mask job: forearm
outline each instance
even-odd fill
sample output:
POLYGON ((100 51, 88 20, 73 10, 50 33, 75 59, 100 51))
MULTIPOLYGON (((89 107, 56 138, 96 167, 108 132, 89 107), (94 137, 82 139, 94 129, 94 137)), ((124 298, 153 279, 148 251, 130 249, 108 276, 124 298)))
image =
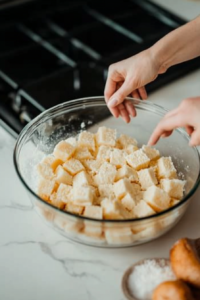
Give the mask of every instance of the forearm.
POLYGON ((174 65, 194 58, 200 56, 200 15, 199 17, 190 22, 183 26, 173 31, 164 37, 155 44, 150 48, 152 55, 159 65, 159 73, 163 73, 170 67, 174 65))

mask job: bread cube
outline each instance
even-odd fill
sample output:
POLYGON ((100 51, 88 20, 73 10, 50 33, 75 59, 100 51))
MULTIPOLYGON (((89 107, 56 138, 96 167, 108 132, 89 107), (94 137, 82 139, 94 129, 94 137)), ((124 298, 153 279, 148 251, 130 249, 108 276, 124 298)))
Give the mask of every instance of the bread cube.
POLYGON ((68 138, 64 141, 67 143, 71 145, 76 148, 77 146, 77 141, 75 137, 71 137, 69 138, 68 138))
POLYGON ((130 166, 138 171, 141 169, 146 168, 149 166, 150 160, 144 152, 140 149, 131 154, 127 155, 126 158, 127 162, 130 166))
POLYGON ((178 199, 182 199, 183 197, 185 183, 186 182, 178 179, 162 179, 160 182, 160 187, 172 198, 178 199))
POLYGON ((143 200, 142 200, 135 206, 134 210, 134 214, 135 212, 136 217, 140 218, 155 214, 155 210, 152 209, 148 204, 148 203, 143 200))
POLYGON ((95 151, 95 137, 93 133, 85 131, 84 131, 79 134, 78 143, 79 147, 82 147, 87 148, 92 151, 95 151))
POLYGON ((137 146, 131 145, 129 145, 124 149, 127 154, 131 154, 136 151, 139 150, 137 146))
POLYGON ((177 178, 177 173, 172 161, 171 157, 161 157, 158 161, 158 177, 161 178, 167 178, 171 179, 173 178, 177 178))
POLYGON ((86 206, 83 214, 85 217, 97 219, 103 219, 103 211, 102 207, 96 206, 87 206, 87 208, 86 206))
POLYGON ((117 199, 122 199, 127 194, 132 192, 132 187, 133 189, 131 182, 126 178, 120 180, 114 184, 114 192, 117 199))
POLYGON ((116 176, 115 181, 119 181, 121 179, 126 178, 128 179, 132 182, 138 182, 138 176, 137 171, 136 171, 132 168, 126 165, 125 165, 123 166, 121 167, 123 168, 118 169, 116 176))
POLYGON ((145 190, 149 187, 153 185, 157 185, 158 183, 155 173, 153 168, 147 168, 149 169, 144 169, 139 171, 138 173, 139 179, 140 184, 143 190, 145 190))
POLYGON ((62 201, 62 202, 67 203, 70 201, 72 201, 72 187, 70 185, 62 184, 62 182, 58 188, 57 193, 57 198, 62 201))
POLYGON ((68 202, 65 208, 65 210, 69 212, 70 213, 77 215, 82 215, 82 214, 84 210, 84 206, 78 205, 73 204, 75 203, 69 202, 68 202))
POLYGON ((118 168, 123 167, 121 166, 126 165, 126 160, 124 154, 125 153, 121 150, 119 149, 115 149, 111 152, 110 157, 110 163, 114 165, 118 168))
POLYGON ((116 134, 117 136, 116 130, 104 127, 99 127, 98 131, 96 135, 96 139, 98 147, 99 146, 104 145, 106 146, 115 147, 116 143, 116 134))
POLYGON ((168 194, 163 190, 155 186, 150 186, 144 193, 144 200, 157 212, 159 212, 166 209, 170 207, 170 198, 168 194))
POLYGON ((49 164, 39 163, 37 166, 37 172, 40 177, 45 179, 49 180, 53 179, 55 175, 50 165, 49 164))
POLYGON ((99 192, 101 197, 108 198, 113 198, 115 197, 113 189, 113 185, 111 184, 102 184, 104 185, 99 185, 98 188, 99 192))
MULTIPOLYGON (((85 223, 84 221, 85 226, 84 227, 84 234, 85 234, 90 237, 98 238, 102 237, 103 239, 103 229, 101 224, 96 225, 92 224, 91 224, 86 221, 85 223)), ((89 206, 88 208, 90 208, 89 206)))
POLYGON ((110 158, 112 151, 113 148, 106 146, 103 145, 98 148, 97 158, 96 156, 97 160, 102 161, 108 161, 109 163, 110 159, 110 158))
POLYGON ((82 221, 72 220, 74 221, 69 220, 71 221, 68 220, 66 223, 66 225, 64 227, 64 231, 68 233, 69 234, 73 235, 79 233, 81 233, 79 232, 83 229, 83 225, 84 226, 82 221))
POLYGON ((77 187, 86 186, 92 185, 93 182, 91 176, 85 171, 81 171, 81 172, 74 176, 73 181, 73 186, 79 188, 77 187))
POLYGON ((65 202, 64 202, 58 197, 57 193, 53 193, 50 197, 51 204, 58 208, 62 210, 65 208, 65 202))
POLYGON ((62 166, 58 166, 56 170, 56 175, 55 179, 56 181, 57 182, 61 184, 61 183, 69 185, 72 185, 72 177, 67 171, 66 172, 62 166))
POLYGON ((89 187, 82 186, 84 187, 73 187, 73 203, 77 205, 85 206, 92 205, 93 203, 94 197, 94 193, 92 187, 88 186, 89 187))
POLYGON ((103 163, 99 160, 85 160, 83 163, 86 169, 91 171, 93 175, 98 173, 99 170, 102 164, 103 163))
POLYGON ((55 183, 56 184, 54 180, 40 179, 39 184, 38 182, 37 192, 40 197, 44 200, 48 201, 48 200, 50 196, 53 192, 55 187, 55 183))
POLYGON ((68 160, 73 155, 75 151, 75 147, 74 147, 70 144, 64 141, 62 141, 58 143, 55 147, 53 153, 56 158, 62 160, 64 162, 68 160))
POLYGON ((78 160, 85 160, 92 159, 93 157, 89 150, 86 148, 77 148, 74 155, 74 158, 78 160))
POLYGON ((108 244, 115 245, 128 244, 133 242, 134 241, 133 234, 130 228, 126 227, 122 228, 107 228, 105 231, 105 237, 108 244))
POLYGON ((121 219, 129 219, 133 218, 133 214, 125 209, 123 205, 119 202, 117 200, 113 200, 107 199, 105 198, 101 203, 101 205, 103 209, 103 218, 106 219, 114 220, 121 219))
POLYGON ((47 156, 43 159, 41 163, 43 163, 49 165, 53 171, 54 173, 55 171, 56 170, 58 166, 63 164, 63 161, 54 157, 55 156, 50 155, 48 156, 47 156))
POLYGON ((180 200, 179 200, 172 198, 171 197, 170 203, 170 207, 177 205, 179 202, 180 204, 180 200))
POLYGON ((109 163, 105 162, 101 165, 101 166, 98 174, 94 176, 94 180, 97 185, 106 184, 111 184, 113 183, 116 176, 117 171, 115 166, 109 163))
POLYGON ((63 164, 64 169, 72 175, 74 176, 75 175, 84 170, 84 167, 80 161, 72 158, 73 159, 68 160, 67 162, 63 164))
POLYGON ((156 160, 160 158, 160 152, 156 149, 149 146, 143 145, 142 149, 144 153, 148 156, 151 161, 154 160, 156 160))
POLYGON ((131 138, 131 137, 124 134, 122 134, 117 141, 119 144, 120 142, 120 144, 123 149, 128 147, 130 145, 137 146, 137 141, 133 138, 131 138))
POLYGON ((126 209, 130 211, 134 211, 133 210, 135 206, 135 201, 132 194, 128 193, 121 199, 121 202, 126 209))

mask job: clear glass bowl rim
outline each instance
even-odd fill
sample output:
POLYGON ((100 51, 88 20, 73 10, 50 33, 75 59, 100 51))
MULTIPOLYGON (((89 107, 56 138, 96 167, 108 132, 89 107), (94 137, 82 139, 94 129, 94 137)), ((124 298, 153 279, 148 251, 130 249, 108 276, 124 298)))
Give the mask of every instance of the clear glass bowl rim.
MULTIPOLYGON (((102 220, 76 215, 60 209, 45 201, 36 194, 28 185, 21 174, 18 166, 17 157, 18 150, 22 141, 27 138, 27 133, 31 132, 33 126, 35 131, 35 125, 44 123, 50 119, 54 116, 56 112, 61 112, 56 114, 56 117, 64 112, 60 111, 63 109, 68 109, 68 112, 72 111, 76 109, 81 105, 83 107, 106 106, 105 99, 103 96, 97 96, 95 97, 91 97, 81 98, 65 102, 57 105, 51 108, 46 110, 40 114, 30 122, 26 125, 20 133, 16 142, 14 150, 13 157, 15 169, 22 183, 29 192, 40 202, 54 210, 64 215, 84 220, 100 223, 117 223, 115 224, 123 223, 142 222, 142 221, 154 219, 166 215, 180 207, 190 199, 197 189, 200 184, 200 169, 199 171, 197 179, 193 187, 190 191, 179 203, 168 209, 153 215, 148 216, 140 218, 127 219, 123 220, 102 220)), ((134 104, 135 108, 151 111, 160 116, 164 116, 167 111, 162 107, 149 101, 146 101, 128 97, 125 99, 130 101, 134 104)), ((183 129, 179 128, 180 129, 175 129, 189 142, 189 138, 187 134, 183 129)), ((196 147, 192 147, 195 149, 199 161, 200 163, 200 154, 196 147)))

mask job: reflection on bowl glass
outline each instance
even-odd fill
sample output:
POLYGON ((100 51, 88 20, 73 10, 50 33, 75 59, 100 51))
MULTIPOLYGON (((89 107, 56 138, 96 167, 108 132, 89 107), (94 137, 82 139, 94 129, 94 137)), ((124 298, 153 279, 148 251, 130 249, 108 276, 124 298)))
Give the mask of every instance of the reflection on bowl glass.
POLYGON ((46 222, 63 235, 75 241, 90 245, 104 247, 118 247, 133 246, 150 241, 162 235, 170 229, 180 220, 190 203, 191 196, 195 193, 200 181, 200 161, 197 149, 188 146, 188 136, 182 129, 174 131, 173 135, 166 139, 161 139, 156 147, 160 152, 162 156, 171 156, 181 179, 183 178, 187 181, 185 194, 183 199, 176 205, 158 214, 142 218, 129 220, 97 220, 71 214, 66 211, 62 211, 41 199, 36 193, 36 166, 45 155, 52 153, 55 146, 58 142, 72 136, 75 136, 83 130, 87 130, 91 132, 96 132, 100 126, 116 129, 119 135, 124 133, 135 138, 138 142, 140 146, 146 144, 155 126, 165 113, 164 109, 152 103, 133 99, 129 99, 135 105, 137 112, 137 117, 132 119, 129 124, 124 123, 122 119, 116 119, 112 117, 106 105, 103 97, 94 97, 70 101, 59 105, 44 112, 28 124, 23 130, 19 136, 14 153, 14 162, 18 175, 29 194, 35 209, 46 222))

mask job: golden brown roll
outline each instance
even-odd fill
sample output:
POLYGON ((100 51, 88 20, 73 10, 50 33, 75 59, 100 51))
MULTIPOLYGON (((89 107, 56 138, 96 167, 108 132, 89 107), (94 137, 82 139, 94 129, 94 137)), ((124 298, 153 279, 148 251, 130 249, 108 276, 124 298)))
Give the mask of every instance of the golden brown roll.
POLYGON ((196 240, 193 240, 185 238, 180 240, 173 246, 173 247, 170 252, 170 259, 172 268, 177 278, 182 280, 188 283, 197 288, 200 288, 200 239, 196 240))
POLYGON ((179 280, 175 280, 177 281, 170 281, 162 283, 154 290, 152 300, 195 300, 197 299, 193 298, 190 288, 183 282, 179 280))

